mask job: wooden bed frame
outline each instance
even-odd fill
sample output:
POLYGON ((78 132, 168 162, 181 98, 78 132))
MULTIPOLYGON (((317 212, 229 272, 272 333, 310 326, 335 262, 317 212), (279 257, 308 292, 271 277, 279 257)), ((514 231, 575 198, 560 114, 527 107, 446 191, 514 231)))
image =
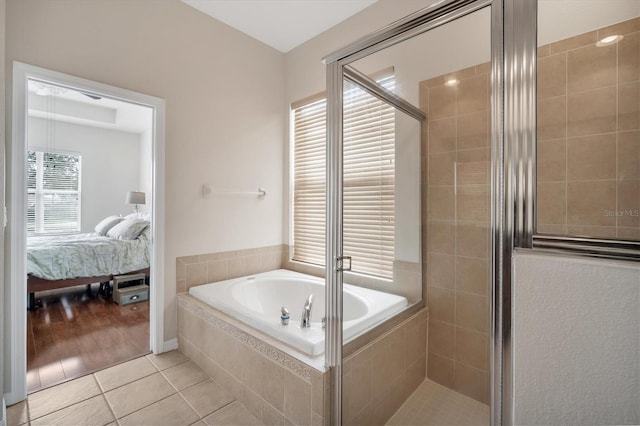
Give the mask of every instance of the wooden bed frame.
MULTIPOLYGON (((29 295, 29 309, 34 309, 35 305, 35 292, 51 290, 96 283, 107 283, 113 279, 115 275, 108 275, 92 277, 80 277, 67 279, 53 280, 49 280, 37 277, 31 275, 27 275, 27 291, 29 295)), ((148 279, 150 272, 150 268, 146 268, 140 270, 128 272, 125 274, 139 274, 144 273, 148 279)))

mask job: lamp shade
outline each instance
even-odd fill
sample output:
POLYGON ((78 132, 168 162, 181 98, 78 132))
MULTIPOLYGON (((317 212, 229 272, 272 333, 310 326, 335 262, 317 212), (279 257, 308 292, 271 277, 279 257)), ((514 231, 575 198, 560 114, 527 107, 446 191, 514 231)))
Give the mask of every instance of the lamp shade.
POLYGON ((129 191, 128 193, 127 191, 126 202, 128 204, 145 204, 145 193, 143 192, 129 191))

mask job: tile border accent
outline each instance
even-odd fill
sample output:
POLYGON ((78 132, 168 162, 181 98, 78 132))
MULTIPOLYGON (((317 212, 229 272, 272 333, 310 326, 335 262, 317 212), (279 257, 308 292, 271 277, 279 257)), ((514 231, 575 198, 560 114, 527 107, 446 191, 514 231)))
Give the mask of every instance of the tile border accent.
POLYGON ((307 366, 306 364, 302 363, 288 355, 285 354, 284 365, 285 368, 303 379, 311 384, 311 367, 307 366))
MULTIPOLYGON (((182 297, 178 297, 178 306, 191 313, 215 327, 259 353, 263 356, 281 365, 307 382, 311 383, 311 377, 312 367, 288 355, 276 348, 258 338, 247 333, 219 318, 213 313, 189 301, 182 297)), ((318 371, 322 374, 324 372, 318 371)), ((214 308, 209 309, 214 310, 214 308)))

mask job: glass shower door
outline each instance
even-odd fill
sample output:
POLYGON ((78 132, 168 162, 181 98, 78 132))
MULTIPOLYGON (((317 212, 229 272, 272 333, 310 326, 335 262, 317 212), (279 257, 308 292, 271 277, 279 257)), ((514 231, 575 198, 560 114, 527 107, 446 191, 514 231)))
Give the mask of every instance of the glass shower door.
MULTIPOLYGON (((490 379, 490 330, 492 283, 490 277, 492 258, 490 223, 491 190, 490 185, 492 146, 499 98, 492 83, 492 14, 491 2, 477 1, 448 14, 446 24, 427 25, 404 39, 368 46, 362 41, 355 52, 333 63, 328 57, 328 240, 327 265, 336 265, 328 271, 327 298, 330 312, 327 340, 336 346, 327 348, 327 363, 331 366, 334 379, 340 382, 332 395, 332 424, 403 424, 426 424, 426 420, 392 416, 416 389, 415 399, 434 391, 449 404, 448 417, 437 417, 439 423, 469 420, 478 424, 489 423, 490 379), (356 295, 367 294, 380 303, 377 318, 373 310, 362 314, 356 295), (344 323, 344 328, 333 325, 331 310, 344 323)), ((418 412, 433 405, 433 398, 423 396, 416 406, 418 412)))
POLYGON ((343 99, 343 179, 343 253, 350 259, 350 271, 344 271, 343 302, 344 335, 343 416, 344 424, 370 424, 390 418, 407 389, 413 389, 424 379, 426 372, 426 310, 423 303, 421 248, 421 135, 425 114, 394 94, 396 78, 393 67, 366 75, 348 67, 344 82, 343 99), (361 312, 360 299, 369 308, 361 312), (398 106, 404 106, 410 113, 400 110, 398 106), (361 313, 366 320, 357 318, 361 313))

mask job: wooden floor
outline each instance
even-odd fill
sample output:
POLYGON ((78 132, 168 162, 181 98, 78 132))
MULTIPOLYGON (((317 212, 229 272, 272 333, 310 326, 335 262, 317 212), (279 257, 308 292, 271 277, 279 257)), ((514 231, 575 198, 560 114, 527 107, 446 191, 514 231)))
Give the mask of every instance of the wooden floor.
POLYGON ((36 298, 43 304, 39 309, 27 312, 27 386, 30 393, 131 359, 149 353, 149 302, 145 301, 122 306, 97 296, 97 284, 93 284, 90 296, 85 286, 76 287, 69 289, 37 293, 36 298))

